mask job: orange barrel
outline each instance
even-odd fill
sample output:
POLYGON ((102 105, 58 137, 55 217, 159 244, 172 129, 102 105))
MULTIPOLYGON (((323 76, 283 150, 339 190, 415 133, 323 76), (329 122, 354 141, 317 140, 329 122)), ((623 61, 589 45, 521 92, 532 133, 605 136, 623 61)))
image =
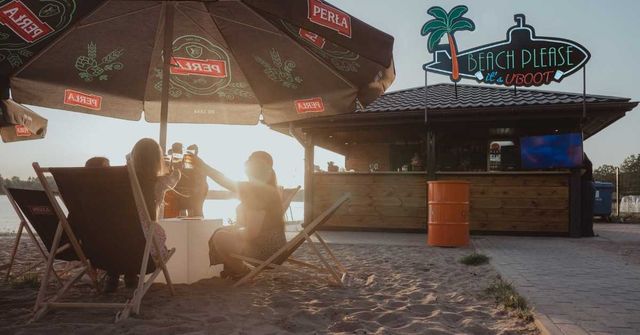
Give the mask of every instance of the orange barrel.
POLYGON ((470 183, 466 181, 446 180, 441 181, 428 181, 428 245, 433 246, 450 247, 467 246, 469 243, 469 203, 470 183))

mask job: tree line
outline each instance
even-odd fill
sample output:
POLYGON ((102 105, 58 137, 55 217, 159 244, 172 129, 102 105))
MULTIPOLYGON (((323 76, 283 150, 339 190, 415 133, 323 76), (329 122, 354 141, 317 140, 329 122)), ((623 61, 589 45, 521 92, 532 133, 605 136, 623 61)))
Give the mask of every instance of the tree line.
MULTIPOLYGON (((633 176, 640 177, 640 154, 632 154, 624 159, 623 163, 618 167, 620 173, 626 176, 633 176)), ((605 164, 595 169, 593 173, 595 180, 615 183, 616 166, 605 164)))
MULTIPOLYGON (((0 182, 2 182, 5 187, 12 188, 30 189, 39 190, 43 189, 41 184, 39 180, 35 177, 28 177, 25 181, 16 176, 9 178, 4 178, 0 174, 0 182)), ((51 177, 46 177, 50 185, 55 185, 51 177)), ((0 188, 0 195, 5 195, 3 188, 0 188)))

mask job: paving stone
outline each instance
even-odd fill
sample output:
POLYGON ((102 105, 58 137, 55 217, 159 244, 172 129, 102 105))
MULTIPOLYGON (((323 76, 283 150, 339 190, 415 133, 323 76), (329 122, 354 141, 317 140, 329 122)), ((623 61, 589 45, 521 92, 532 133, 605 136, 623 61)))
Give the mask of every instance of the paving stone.
POLYGON ((574 324, 556 324, 561 331, 566 335, 585 335, 589 334, 586 330, 574 324))
POLYGON ((491 257, 492 263, 505 280, 512 282, 520 294, 526 297, 534 309, 549 316, 551 321, 563 326, 562 330, 565 334, 602 333, 629 333, 640 334, 640 272, 640 265, 632 262, 617 253, 605 251, 596 244, 630 242, 640 243, 640 225, 624 225, 609 224, 600 226, 596 225, 596 230, 607 238, 593 239, 575 239, 561 238, 485 236, 480 239, 474 239, 474 244, 480 251, 491 257))

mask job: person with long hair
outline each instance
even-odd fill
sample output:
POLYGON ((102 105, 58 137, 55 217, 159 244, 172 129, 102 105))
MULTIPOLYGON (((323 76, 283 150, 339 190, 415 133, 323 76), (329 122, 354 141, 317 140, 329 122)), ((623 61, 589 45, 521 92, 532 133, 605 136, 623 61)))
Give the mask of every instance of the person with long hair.
MULTIPOLYGON (((163 201, 165 192, 169 189, 175 187, 180 178, 181 174, 179 170, 174 170, 169 174, 164 163, 162 149, 156 141, 147 137, 138 141, 134 146, 131 153, 131 157, 142 192, 149 215, 154 226, 154 235, 159 244, 160 250, 156 249, 155 245, 152 245, 151 252, 152 257, 157 260, 164 259, 168 256, 168 252, 165 246, 166 239, 166 235, 163 228, 157 223, 160 207, 163 201)), ((105 284, 105 292, 112 292, 117 289, 119 278, 118 273, 111 276, 107 276, 105 284)), ((128 288, 133 287, 137 284, 137 278, 136 274, 125 274, 125 283, 128 288)), ((143 230, 147 233, 150 227, 143 225, 143 230)))
POLYGON ((210 265, 224 264, 224 269, 220 276, 238 279, 249 271, 244 263, 231 255, 238 254, 261 260, 265 260, 286 244, 285 229, 282 208, 281 195, 278 188, 276 175, 273 169, 273 159, 269 153, 262 151, 256 151, 250 155, 245 164, 245 172, 248 178, 247 182, 237 182, 230 179, 198 158, 194 159, 196 167, 215 182, 237 195, 240 201, 237 211, 237 221, 234 225, 221 228, 214 233, 209 242, 210 265))

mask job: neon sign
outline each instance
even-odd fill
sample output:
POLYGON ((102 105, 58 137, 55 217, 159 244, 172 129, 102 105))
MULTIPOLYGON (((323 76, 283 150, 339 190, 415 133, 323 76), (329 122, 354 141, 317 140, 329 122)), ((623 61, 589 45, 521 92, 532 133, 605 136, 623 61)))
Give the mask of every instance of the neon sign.
POLYGON ((423 25, 422 36, 428 36, 428 50, 434 54, 434 60, 422 66, 425 71, 448 75, 455 83, 463 78, 475 80, 481 83, 521 87, 540 86, 560 81, 584 67, 590 58, 588 50, 576 42, 561 38, 536 36, 534 28, 526 23, 525 14, 514 14, 515 25, 509 28, 506 34, 506 40, 492 43, 459 52, 454 36, 455 32, 466 30, 471 31, 475 30, 475 25, 470 19, 462 17, 468 10, 466 6, 456 6, 448 13, 440 7, 433 7, 427 12, 435 17, 423 25), (448 36, 448 45, 439 44, 441 37, 448 36))

